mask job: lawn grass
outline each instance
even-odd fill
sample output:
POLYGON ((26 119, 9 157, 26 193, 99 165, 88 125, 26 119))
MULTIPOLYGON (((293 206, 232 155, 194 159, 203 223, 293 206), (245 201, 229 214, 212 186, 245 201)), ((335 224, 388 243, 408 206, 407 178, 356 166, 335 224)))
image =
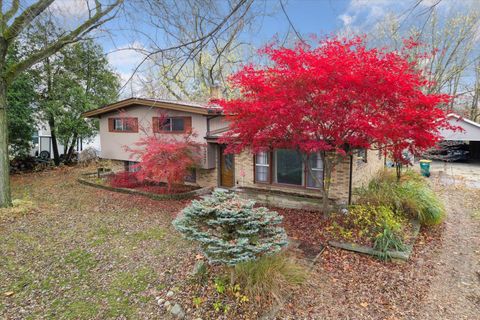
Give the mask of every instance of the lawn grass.
POLYGON ((186 201, 167 201, 159 202, 129 195, 117 194, 84 186, 76 182, 79 170, 69 168, 46 173, 16 176, 12 180, 14 198, 25 199, 18 208, 2 210, 0 217, 0 295, 0 318, 47 319, 73 319, 162 318, 161 311, 154 300, 162 291, 173 286, 189 267, 186 262, 193 254, 192 247, 181 239, 170 225, 175 214, 185 206, 186 201))

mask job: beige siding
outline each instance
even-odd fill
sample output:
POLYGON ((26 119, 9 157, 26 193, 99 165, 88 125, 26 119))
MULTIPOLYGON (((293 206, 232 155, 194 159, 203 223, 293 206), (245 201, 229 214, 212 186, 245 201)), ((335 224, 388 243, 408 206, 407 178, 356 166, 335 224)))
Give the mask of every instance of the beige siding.
MULTIPOLYGON (((129 160, 134 161, 138 160, 130 158, 130 152, 124 149, 127 146, 131 148, 135 148, 135 143, 147 135, 153 134, 152 125, 152 118, 160 115, 159 109, 142 106, 135 106, 125 109, 122 113, 114 112, 102 115, 100 119, 100 130, 101 152, 101 158, 127 161, 129 160), (127 133, 109 132, 108 118, 121 116, 138 118, 139 126, 139 133, 127 133)), ((197 135, 195 140, 201 143, 205 143, 204 137, 206 136, 206 117, 201 115, 171 110, 164 110, 166 116, 188 116, 192 117, 192 128, 197 135)), ((204 154, 204 160, 203 167, 207 162, 207 152, 205 149, 204 154)), ((175 134, 167 134, 165 136, 174 138, 175 134)))
POLYGON ((224 116, 217 116, 219 117, 212 118, 210 121, 210 131, 214 131, 226 128, 228 127, 228 122, 226 121, 224 116))

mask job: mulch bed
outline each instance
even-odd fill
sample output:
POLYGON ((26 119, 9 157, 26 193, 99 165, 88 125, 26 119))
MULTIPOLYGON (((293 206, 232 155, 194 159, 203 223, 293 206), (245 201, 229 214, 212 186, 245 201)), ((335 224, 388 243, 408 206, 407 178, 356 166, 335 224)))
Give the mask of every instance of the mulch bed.
MULTIPOLYGON (((327 218, 323 217, 322 213, 315 211, 309 211, 293 209, 275 208, 270 208, 276 211, 284 217, 282 224, 290 238, 304 244, 308 247, 317 246, 326 246, 329 241, 344 241, 370 247, 374 246, 371 238, 358 236, 354 231, 351 238, 346 239, 340 235, 334 226, 336 225, 340 226, 345 225, 343 218, 341 214, 334 214, 327 218)), ((413 231, 414 227, 411 222, 406 222, 404 226, 405 240, 406 245, 416 241, 409 236, 413 231)))

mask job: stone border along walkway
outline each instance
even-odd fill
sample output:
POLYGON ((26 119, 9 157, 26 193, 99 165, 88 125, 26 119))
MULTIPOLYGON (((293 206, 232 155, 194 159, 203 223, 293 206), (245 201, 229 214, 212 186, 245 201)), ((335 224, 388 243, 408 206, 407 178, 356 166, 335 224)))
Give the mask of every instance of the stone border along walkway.
MULTIPOLYGON (((403 251, 387 251, 387 254, 391 259, 408 260, 413 250, 413 247, 418 236, 420 229, 420 223, 416 220, 412 220, 413 229, 411 237, 411 244, 406 245, 406 249, 403 251)), ((367 246, 360 245, 355 243, 343 242, 333 241, 329 241, 328 244, 334 247, 350 251, 366 254, 374 256, 379 256, 383 254, 383 252, 375 250, 374 248, 367 246)))
MULTIPOLYGON (((144 196, 150 198, 154 200, 166 200, 183 199, 192 198, 210 193, 212 190, 212 188, 208 187, 201 188, 183 193, 173 194, 160 194, 149 192, 132 189, 124 188, 118 188, 100 184, 88 180, 84 178, 78 178, 77 181, 82 184, 93 187, 110 191, 128 194, 139 195, 144 196)), ((82 174, 82 176, 97 176, 97 173, 88 173, 86 174, 82 174)))

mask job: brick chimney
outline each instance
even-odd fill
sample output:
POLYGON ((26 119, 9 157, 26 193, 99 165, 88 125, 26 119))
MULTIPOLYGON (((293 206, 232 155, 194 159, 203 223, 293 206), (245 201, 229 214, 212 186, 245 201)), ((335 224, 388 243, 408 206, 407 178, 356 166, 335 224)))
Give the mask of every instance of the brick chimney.
POLYGON ((221 99, 222 97, 222 89, 218 81, 215 81, 210 87, 210 99, 221 99))

